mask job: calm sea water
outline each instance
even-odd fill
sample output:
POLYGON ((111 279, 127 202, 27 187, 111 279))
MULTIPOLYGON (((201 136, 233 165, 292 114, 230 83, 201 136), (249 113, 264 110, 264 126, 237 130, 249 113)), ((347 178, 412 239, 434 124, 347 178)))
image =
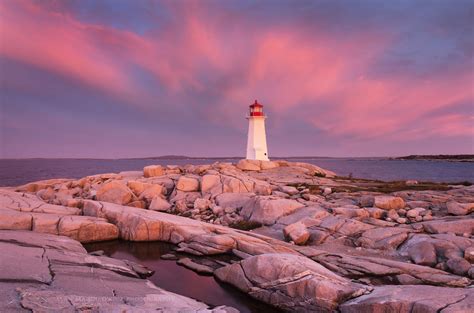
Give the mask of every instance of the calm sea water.
MULTIPOLYGON (((333 171, 342 176, 352 175, 353 177, 386 180, 384 181, 413 179, 423 181, 446 182, 456 182, 465 181, 474 182, 474 163, 462 162, 411 160, 393 160, 382 158, 314 158, 310 159, 295 159, 291 161, 300 161, 314 164, 333 171)), ((144 166, 155 164, 170 165, 201 164, 208 164, 218 161, 214 159, 161 159, 157 160, 145 159, 119 159, 115 160, 93 159, 1 159, 0 164, 0 186, 14 186, 33 181, 54 178, 79 178, 89 175, 104 173, 117 173, 121 171, 142 170, 144 166)), ((239 159, 218 159, 222 162, 237 162, 239 159)))

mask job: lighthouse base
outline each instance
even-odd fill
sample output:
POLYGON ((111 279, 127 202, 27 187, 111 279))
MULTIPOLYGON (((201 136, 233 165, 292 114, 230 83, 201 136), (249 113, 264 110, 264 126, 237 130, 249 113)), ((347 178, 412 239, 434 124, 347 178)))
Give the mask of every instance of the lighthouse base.
POLYGON ((256 160, 269 161, 266 139, 265 126, 265 116, 252 116, 248 117, 249 123, 248 135, 247 146, 247 152, 246 159, 251 160, 256 160))
POLYGON ((254 160, 269 161, 269 159, 265 152, 261 151, 250 151, 252 152, 247 151, 247 154, 246 159, 249 160, 254 160))

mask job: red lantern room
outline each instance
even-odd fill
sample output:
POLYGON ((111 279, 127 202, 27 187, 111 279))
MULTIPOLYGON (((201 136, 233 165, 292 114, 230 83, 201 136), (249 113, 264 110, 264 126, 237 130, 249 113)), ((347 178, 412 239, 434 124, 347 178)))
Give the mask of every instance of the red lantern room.
POLYGON ((264 116, 263 109, 263 105, 259 104, 256 99, 255 102, 251 105, 249 106, 250 110, 250 116, 264 116))

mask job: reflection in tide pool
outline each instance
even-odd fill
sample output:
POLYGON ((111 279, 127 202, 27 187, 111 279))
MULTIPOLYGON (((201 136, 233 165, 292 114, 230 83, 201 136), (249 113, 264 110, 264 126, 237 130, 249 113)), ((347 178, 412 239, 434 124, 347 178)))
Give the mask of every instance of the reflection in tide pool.
POLYGON ((156 285, 166 290, 198 300, 212 306, 226 305, 231 306, 243 312, 279 312, 274 308, 270 307, 258 301, 230 286, 218 282, 211 276, 203 276, 176 264, 176 261, 160 259, 161 255, 169 253, 173 250, 174 245, 162 242, 130 242, 129 241, 114 241, 86 244, 85 248, 90 252, 98 250, 103 250, 106 255, 118 259, 124 259, 136 262, 146 266, 150 269, 155 271, 154 275, 148 278, 156 285))

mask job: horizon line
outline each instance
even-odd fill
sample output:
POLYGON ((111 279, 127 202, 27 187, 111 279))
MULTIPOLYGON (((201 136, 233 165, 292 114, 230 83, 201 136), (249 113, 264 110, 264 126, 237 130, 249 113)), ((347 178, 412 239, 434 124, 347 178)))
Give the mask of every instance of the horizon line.
MULTIPOLYGON (((40 159, 77 160, 142 160, 151 159, 149 160, 158 159, 166 160, 189 159, 245 159, 245 157, 239 156, 220 156, 216 157, 206 156, 193 156, 171 155, 165 155, 161 156, 133 157, 105 158, 103 157, 38 157, 0 158, 0 160, 36 160, 40 159)), ((410 155, 402 155, 380 156, 276 156, 270 159, 276 159, 280 160, 289 159, 332 159, 355 158, 400 158, 417 156, 418 157, 441 156, 456 157, 463 156, 471 158, 474 158, 474 154, 412 154, 410 155)))

